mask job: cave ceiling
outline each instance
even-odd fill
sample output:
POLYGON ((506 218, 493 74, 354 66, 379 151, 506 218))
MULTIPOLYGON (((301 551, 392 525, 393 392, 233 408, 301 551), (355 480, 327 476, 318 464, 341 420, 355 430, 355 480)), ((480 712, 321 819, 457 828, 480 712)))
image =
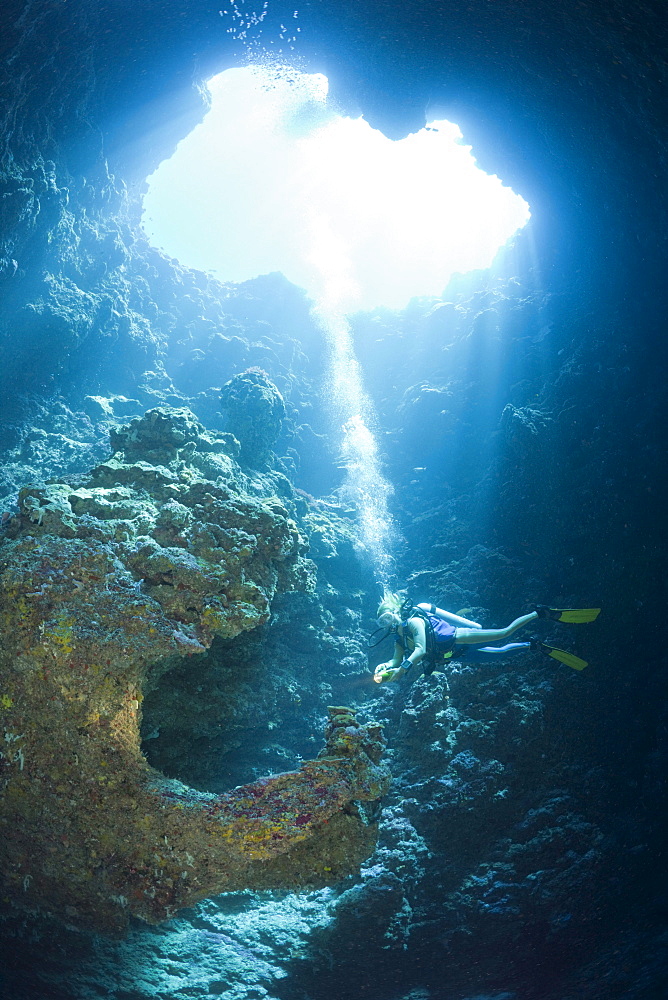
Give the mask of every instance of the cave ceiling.
POLYGON ((140 183, 202 115, 204 104, 196 85, 214 73, 259 54, 280 50, 281 25, 300 26, 298 41, 277 56, 328 76, 334 98, 346 109, 362 112, 372 125, 397 138, 420 127, 430 109, 459 122, 482 167, 492 171, 542 209, 542 216, 591 239, 594 253, 610 238, 604 213, 639 217, 650 211, 651 195, 659 193, 661 136, 660 96, 665 69, 665 31, 659 3, 519 2, 479 0, 426 3, 330 3, 313 0, 302 6, 271 0, 261 24, 252 24, 252 5, 238 6, 221 16, 219 4, 199 1, 96 3, 4 4, 4 47, 9 55, 11 82, 5 93, 21 106, 22 123, 11 116, 5 134, 6 146, 56 145, 73 173, 92 173, 101 153, 129 183, 140 183), (632 143, 634 156, 623 155, 632 143))

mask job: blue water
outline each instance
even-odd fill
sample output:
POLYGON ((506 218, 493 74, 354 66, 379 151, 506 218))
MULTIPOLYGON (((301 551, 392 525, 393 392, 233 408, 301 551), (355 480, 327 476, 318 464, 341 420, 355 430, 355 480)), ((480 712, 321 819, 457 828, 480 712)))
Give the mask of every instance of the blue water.
MULTIPOLYGON (((31 840, 49 795, 21 734, 8 726, 11 697, 0 687, 0 870, 11 889, 0 894, 0 995, 15 1000, 211 1000, 658 1000, 666 995, 664 850, 667 678, 660 625, 664 616, 665 261, 660 227, 665 201, 659 86, 663 22, 654 6, 506 9, 488 5, 382 8, 329 5, 294 11, 137 6, 112 9, 74 3, 6 6, 2 12, 3 78, 0 287, 0 560, 11 549, 19 489, 62 478, 85 505, 88 470, 110 457, 110 432, 157 406, 189 408, 210 436, 198 459, 210 472, 231 418, 219 406, 222 386, 247 370, 272 384, 285 409, 269 455, 219 465, 234 486, 286 509, 309 541, 319 580, 314 593, 280 593, 261 626, 171 663, 142 701, 142 751, 151 766, 209 796, 298 767, 321 753, 327 705, 350 705, 362 721, 383 726, 394 783, 382 802, 364 809, 365 822, 377 824, 377 844, 359 870, 332 887, 233 892, 206 899, 157 927, 132 919, 127 936, 116 941, 37 909, 39 894, 88 874, 67 869, 62 828, 31 840), (335 294, 315 299, 277 272, 234 285, 165 257, 141 235, 139 187, 202 113, 191 87, 195 51, 201 79, 275 39, 295 48, 308 21, 311 69, 326 70, 338 100, 357 98, 372 122, 394 134, 420 129, 422 108, 456 118, 481 161, 531 201, 532 220, 492 268, 467 273, 401 307, 345 308, 335 294), (499 628, 535 604, 604 609, 595 623, 535 622, 535 637, 589 661, 581 672, 532 648, 488 663, 454 656, 442 669, 395 684, 373 684, 373 669, 392 655, 392 638, 368 648, 383 587, 499 628), (8 778, 24 781, 31 807, 17 806, 8 778), (9 868, 17 827, 26 837, 19 869, 9 868)), ((2 681, 30 664, 5 652, 18 636, 15 599, 5 590, 0 631, 2 681)), ((63 692, 37 735, 58 734, 69 703, 63 692)), ((22 537, 39 533, 53 512, 27 506, 22 537)), ((49 762, 62 783, 62 746, 55 736, 49 762)), ((258 406, 250 429, 266 430, 267 411, 258 406)), ((90 840, 91 873, 101 852, 90 840)), ((189 481, 184 458, 174 482, 189 481)), ((214 242, 230 234, 211 224, 214 242)))

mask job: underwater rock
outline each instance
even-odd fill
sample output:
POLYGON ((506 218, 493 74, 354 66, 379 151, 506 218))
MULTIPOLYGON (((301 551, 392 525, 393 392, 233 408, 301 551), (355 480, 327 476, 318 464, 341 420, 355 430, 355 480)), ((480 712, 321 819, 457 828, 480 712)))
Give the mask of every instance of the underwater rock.
POLYGON ((207 649, 216 635, 231 638, 268 621, 271 600, 282 590, 314 590, 315 566, 303 556, 307 545, 281 500, 244 493, 240 469, 224 451, 227 441, 213 441, 188 411, 158 407, 111 436, 117 453, 86 476, 23 490, 0 547, 0 589, 3 595, 0 641, 2 680, 0 693, 3 871, 7 890, 27 908, 53 914, 72 925, 122 933, 131 914, 156 923, 202 898, 228 889, 326 886, 355 871, 374 846, 375 828, 353 803, 378 799, 388 787, 379 727, 359 726, 351 710, 331 710, 324 753, 298 770, 262 779, 219 796, 186 787, 149 767, 140 750, 141 701, 165 672, 207 649), (205 480, 195 464, 199 446, 217 461, 218 479, 205 480))
POLYGON ((272 446, 279 436, 285 414, 285 404, 279 390, 264 372, 259 369, 250 369, 229 380, 221 389, 221 402, 228 415, 228 428, 241 444, 241 460, 255 468, 265 464, 270 455, 272 446))
POLYGON ((455 419, 451 410, 453 391, 447 387, 434 385, 426 381, 410 386, 405 390, 397 411, 401 419, 401 433, 411 440, 411 449, 418 443, 434 448, 434 439, 440 442, 442 438, 452 434, 455 428, 455 419), (425 427, 429 427, 429 435, 424 434, 425 427), (421 442, 422 437, 427 440, 421 442))
POLYGON ((535 408, 526 407, 518 408, 509 403, 504 408, 501 415, 500 425, 506 445, 515 458, 531 457, 539 447, 546 448, 552 419, 535 408))
MULTIPOLYGON (((202 458, 205 454, 218 453, 237 458, 240 448, 239 443, 233 435, 226 433, 211 436, 190 410, 184 407, 166 407, 156 406, 142 416, 134 418, 127 426, 109 431, 112 449, 156 464, 189 461, 195 461, 200 471, 204 471, 202 458), (195 452, 199 453, 195 460, 195 452)), ((216 478, 221 473, 229 475, 230 465, 225 459, 218 462, 209 463, 206 471, 216 478)))

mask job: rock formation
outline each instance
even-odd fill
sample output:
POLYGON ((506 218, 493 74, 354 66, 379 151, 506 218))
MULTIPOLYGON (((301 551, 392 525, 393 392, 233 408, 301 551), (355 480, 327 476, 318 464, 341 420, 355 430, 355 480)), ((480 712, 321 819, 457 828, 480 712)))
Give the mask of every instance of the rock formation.
POLYGON ((111 932, 123 931, 131 914, 155 923, 206 896, 232 889, 327 885, 354 871, 373 848, 375 831, 355 802, 378 799, 388 788, 379 727, 361 727, 345 709, 331 709, 325 751, 297 771, 263 779, 218 796, 170 781, 148 765, 140 750, 139 728, 143 699, 165 672, 189 658, 192 672, 216 635, 232 639, 268 620, 271 601, 277 593, 315 588, 315 565, 304 556, 308 546, 279 496, 253 496, 243 488, 243 475, 231 455, 240 448, 232 435, 210 436, 188 411, 157 407, 112 434, 113 456, 86 475, 20 491, 19 512, 7 524, 0 552, 2 690, 0 696, 2 804, 0 810, 6 889, 27 908, 54 913, 71 924, 111 932))
POLYGON ((265 464, 280 433, 285 413, 285 406, 282 396, 266 374, 260 370, 251 370, 235 376, 224 385, 221 394, 221 402, 228 415, 228 427, 240 442, 240 456, 242 461, 255 467, 265 464))

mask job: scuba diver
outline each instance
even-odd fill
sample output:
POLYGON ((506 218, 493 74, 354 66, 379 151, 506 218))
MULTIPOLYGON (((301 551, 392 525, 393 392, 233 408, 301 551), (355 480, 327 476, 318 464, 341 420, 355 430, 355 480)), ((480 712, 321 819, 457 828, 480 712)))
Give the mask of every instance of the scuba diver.
POLYGON ((394 654, 391 660, 377 666, 374 673, 374 682, 379 683, 399 680, 421 662, 425 664, 424 674, 429 674, 452 658, 472 660, 479 662, 507 657, 530 649, 539 651, 577 670, 582 670, 588 663, 572 654, 535 639, 523 642, 513 642, 500 646, 489 645, 509 638, 513 633, 537 619, 575 623, 591 622, 597 618, 601 609, 556 609, 543 605, 535 605, 534 610, 516 619, 507 627, 499 629, 485 629, 478 623, 425 603, 415 606, 403 604, 397 594, 386 594, 377 611, 378 628, 388 628, 383 638, 393 632, 395 636, 394 654))

